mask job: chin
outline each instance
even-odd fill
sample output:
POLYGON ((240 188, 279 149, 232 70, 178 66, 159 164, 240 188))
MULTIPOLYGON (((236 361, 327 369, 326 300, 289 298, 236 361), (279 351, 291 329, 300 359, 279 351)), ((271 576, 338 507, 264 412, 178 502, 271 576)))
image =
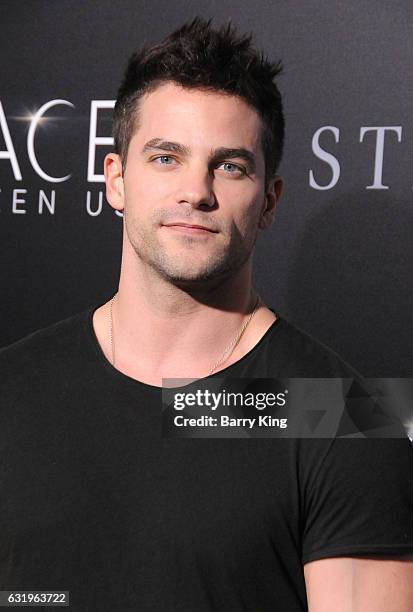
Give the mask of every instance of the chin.
POLYGON ((173 283, 193 283, 204 282, 216 279, 222 277, 224 271, 222 265, 208 266, 196 265, 190 263, 184 266, 165 265, 155 266, 155 267, 160 275, 167 280, 173 283))
POLYGON ((151 257, 146 260, 153 269, 164 279, 174 284, 190 284, 205 283, 209 281, 217 281, 222 280, 237 273, 248 258, 248 253, 241 252, 231 253, 226 252, 216 253, 212 256, 202 256, 198 257, 195 252, 191 256, 186 253, 168 253, 164 250, 158 249, 155 257, 151 257))
POLYGON ((165 278, 171 282, 176 283, 195 283, 204 282, 216 279, 221 276, 218 272, 208 271, 196 271, 192 270, 190 271, 175 271, 173 272, 169 271, 164 273, 165 278))

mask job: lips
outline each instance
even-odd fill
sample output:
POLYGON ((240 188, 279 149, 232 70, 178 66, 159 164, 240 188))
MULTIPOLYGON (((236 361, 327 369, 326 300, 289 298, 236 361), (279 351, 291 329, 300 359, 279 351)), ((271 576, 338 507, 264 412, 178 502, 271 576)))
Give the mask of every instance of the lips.
POLYGON ((191 224, 179 222, 175 222, 177 223, 173 223, 163 224, 167 227, 181 227, 196 230, 201 230, 210 232, 215 233, 217 233, 217 231, 202 225, 195 224, 191 224))

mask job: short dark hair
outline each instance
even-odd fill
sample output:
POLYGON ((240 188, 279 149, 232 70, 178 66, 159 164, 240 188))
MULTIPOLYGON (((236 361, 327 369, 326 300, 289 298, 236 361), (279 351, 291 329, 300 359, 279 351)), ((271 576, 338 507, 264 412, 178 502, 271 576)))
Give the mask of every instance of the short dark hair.
POLYGON ((271 62, 252 46, 252 34, 239 35, 231 22, 215 30, 211 25, 211 21, 196 17, 193 21, 185 24, 171 34, 160 43, 151 47, 146 46, 131 56, 121 85, 119 89, 114 111, 113 131, 115 150, 121 157, 123 168, 126 163, 129 144, 136 127, 139 99, 164 82, 174 82, 186 88, 223 92, 240 97, 257 111, 263 123, 262 143, 265 161, 266 181, 275 174, 282 156, 284 136, 284 120, 281 95, 273 79, 283 70, 281 62, 271 62))

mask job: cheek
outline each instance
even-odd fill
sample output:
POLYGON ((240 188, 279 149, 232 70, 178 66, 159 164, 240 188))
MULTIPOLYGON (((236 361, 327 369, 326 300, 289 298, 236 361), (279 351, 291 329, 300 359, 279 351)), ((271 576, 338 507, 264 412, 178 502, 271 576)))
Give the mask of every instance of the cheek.
POLYGON ((134 176, 129 176, 127 181, 125 181, 125 190, 126 202, 129 207, 135 209, 137 212, 142 211, 153 210, 167 198, 171 194, 171 189, 167 181, 157 180, 156 177, 149 177, 142 172, 134 176))
POLYGON ((225 195, 221 193, 222 199, 218 198, 218 202, 228 202, 228 213, 234 223, 240 232, 244 235, 256 230, 261 213, 261 208, 263 200, 263 192, 252 185, 248 190, 244 184, 231 189, 225 195))

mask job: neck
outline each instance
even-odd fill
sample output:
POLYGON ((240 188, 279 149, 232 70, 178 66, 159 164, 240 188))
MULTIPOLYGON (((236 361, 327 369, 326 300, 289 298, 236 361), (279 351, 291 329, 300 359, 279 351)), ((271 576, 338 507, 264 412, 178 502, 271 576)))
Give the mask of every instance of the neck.
MULTIPOLYGON (((251 260, 244 267, 227 279, 199 287, 179 287, 157 277, 143 266, 129 265, 123 260, 118 292, 113 305, 113 337, 116 359, 116 368, 136 379, 158 386, 162 386, 162 378, 196 378, 206 376, 240 330, 256 304, 257 295, 251 286, 251 260)), ((268 309, 258 309, 233 352, 218 370, 231 364, 253 347, 275 318, 268 309), (267 310, 267 316, 261 311, 267 310)), ((102 319, 97 316, 94 323, 97 336, 108 359, 112 362, 112 353, 109 341, 109 303, 101 308, 102 319)))
POLYGON ((205 347, 205 353, 210 353, 216 344, 217 332, 226 328, 236 330, 250 310, 255 301, 250 279, 250 266, 247 265, 229 279, 209 284, 203 282, 201 287, 191 286, 184 287, 175 285, 150 273, 144 267, 134 271, 133 280, 123 266, 114 311, 114 316, 117 336, 129 338, 131 345, 144 347, 145 355, 153 354, 158 362, 161 356, 172 359, 176 349, 176 357, 182 358, 181 352, 187 355, 189 359, 200 355, 200 346, 205 347))

